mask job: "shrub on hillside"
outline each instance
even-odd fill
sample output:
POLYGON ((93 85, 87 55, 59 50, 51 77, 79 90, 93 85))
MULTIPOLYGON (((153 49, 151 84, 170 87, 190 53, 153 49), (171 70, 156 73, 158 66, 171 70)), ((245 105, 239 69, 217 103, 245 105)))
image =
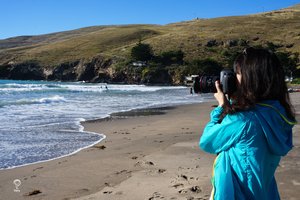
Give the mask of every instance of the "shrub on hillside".
POLYGON ((141 41, 139 41, 139 43, 134 46, 131 51, 131 58, 136 61, 148 61, 152 59, 153 58, 153 54, 152 47, 148 44, 141 43, 141 41))

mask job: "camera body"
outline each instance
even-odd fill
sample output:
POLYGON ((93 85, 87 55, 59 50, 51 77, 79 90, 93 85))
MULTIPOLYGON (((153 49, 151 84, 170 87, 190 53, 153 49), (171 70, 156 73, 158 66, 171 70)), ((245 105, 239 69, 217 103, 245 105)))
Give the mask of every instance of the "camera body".
POLYGON ((237 87, 237 82, 235 73, 230 69, 225 69, 220 72, 220 76, 204 76, 196 77, 193 84, 193 88, 195 93, 216 93, 217 91, 215 85, 215 81, 219 80, 223 93, 226 94, 230 95, 234 93, 236 91, 237 87))

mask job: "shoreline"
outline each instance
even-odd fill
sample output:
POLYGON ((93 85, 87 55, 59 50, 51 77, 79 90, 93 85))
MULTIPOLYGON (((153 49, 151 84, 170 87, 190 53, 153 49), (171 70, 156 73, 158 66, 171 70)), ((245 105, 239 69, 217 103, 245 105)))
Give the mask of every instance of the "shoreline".
POLYGON ((105 139, 107 137, 104 134, 95 132, 85 131, 84 130, 84 126, 81 124, 85 122, 85 120, 81 122, 81 121, 78 122, 79 126, 79 132, 84 132, 88 134, 92 134, 101 136, 102 138, 96 141, 91 144, 78 149, 68 154, 63 155, 49 159, 45 160, 38 161, 30 163, 22 164, 23 165, 14 166, 6 168, 0 168, 0 172, 2 171, 14 169, 18 168, 32 165, 46 162, 64 158, 65 157, 72 156, 72 155, 77 153, 85 149, 92 147, 96 145, 105 139))
MULTIPOLYGON (((107 119, 86 121, 82 123, 84 131, 99 132, 106 135, 106 139, 73 155, 45 162, 7 170, 0 170, 0 199, 7 200, 14 199, 53 199, 62 200, 75 199, 79 200, 108 199, 120 200, 145 199, 208 199, 211 191, 210 177, 214 156, 201 151, 197 145, 203 128, 209 119, 209 113, 216 101, 193 104, 175 106, 166 110, 163 114, 155 109, 150 111, 138 111, 132 112, 130 117, 124 117, 125 113, 107 119), (12 182, 16 179, 21 180, 20 192, 14 192, 15 186, 12 182)), ((300 139, 298 135, 300 129, 298 124, 294 130, 294 148, 287 156, 283 158, 277 170, 276 176, 279 189, 282 199, 297 199, 300 193, 297 189, 300 184, 299 154, 300 150, 300 139)), ((300 94, 292 92, 291 97, 299 118, 300 104, 300 94)))
POLYGON ((55 160, 70 156, 79 152, 83 150, 94 146, 98 144, 106 138, 106 135, 102 133, 88 131, 84 129, 84 123, 90 123, 95 122, 99 123, 103 121, 108 121, 118 119, 143 116, 160 115, 164 115, 167 110, 174 109, 178 106, 188 105, 199 104, 197 103, 185 103, 187 104, 183 104, 170 106, 152 107, 152 106, 144 108, 135 108, 125 111, 115 112, 107 115, 109 115, 109 116, 101 118, 93 119, 89 120, 83 119, 82 121, 78 121, 78 125, 80 126, 78 131, 80 132, 84 132, 89 134, 100 135, 102 138, 89 145, 76 150, 75 151, 65 155, 60 156, 46 160, 43 160, 31 163, 24 164, 16 166, 14 166, 6 168, 0 168, 0 171, 3 171, 27 166, 41 163, 55 160))
POLYGON ((72 156, 72 155, 77 153, 85 149, 90 148, 96 145, 106 138, 106 136, 104 134, 91 132, 85 131, 86 133, 93 134, 101 135, 104 137, 90 145, 87 146, 79 149, 75 151, 68 154, 57 157, 51 159, 38 161, 37 162, 29 163, 21 165, 5 168, 0 168, 0 172, 2 171, 14 169, 28 166, 42 163, 47 162, 53 161, 59 159, 63 159, 61 158, 72 156))
MULTIPOLYGON (((92 156, 90 152, 97 150, 101 150, 108 151, 108 149, 102 149, 102 146, 107 145, 105 140, 89 148, 84 149, 77 153, 69 156, 43 162, 32 164, 25 166, 9 169, 4 170, 0 170, 0 193, 5 195, 2 197, 8 197, 5 199, 10 199, 10 195, 14 195, 14 199, 22 199, 25 197, 29 199, 53 199, 52 195, 54 192, 51 194, 46 192, 42 189, 37 189, 39 184, 35 184, 34 179, 37 179, 41 174, 46 173, 49 167, 51 172, 58 170, 60 175, 64 171, 61 166, 57 166, 68 162, 76 164, 77 163, 76 158, 83 159, 88 156, 92 156), (12 181, 17 178, 21 180, 24 187, 21 191, 24 193, 15 193, 11 190, 13 187, 12 181), (27 196, 30 192, 36 190, 41 191, 41 194, 32 196, 27 196), (40 172, 37 175, 36 172, 40 172), (29 179, 33 180, 28 181, 29 179)), ((181 108, 185 109, 185 107, 195 107, 200 106, 204 108, 208 108, 206 104, 211 104, 211 102, 202 102, 200 103, 187 104, 167 107, 144 109, 135 109, 132 111, 123 112, 119 112, 114 114, 108 119, 102 119, 86 121, 81 124, 85 127, 84 131, 97 132, 86 127, 88 123, 89 124, 100 124, 104 123, 109 124, 108 127, 110 127, 110 124, 118 122, 118 123, 125 124, 129 121, 138 121, 143 124, 145 119, 154 118, 160 119, 161 117, 165 118, 164 116, 171 112, 181 108), (124 115, 127 116, 124 119, 124 115)), ((74 191, 65 196, 63 192, 53 196, 56 199, 75 198, 81 196, 86 195, 86 193, 78 195, 75 188, 75 193, 74 191), (60 198, 63 196, 65 198, 60 198)), ((48 189, 48 183, 44 182, 41 187, 42 188, 46 186, 48 189)), ((99 189, 88 189, 89 193, 92 191, 95 192, 99 189)), ((116 178, 119 180, 113 180, 119 183, 123 179, 116 178)), ((129 135, 125 132, 119 134, 123 135, 129 135)), ((106 135, 106 132, 101 131, 97 131, 103 133, 106 135)), ((105 182, 101 187, 105 188, 105 182)), ((57 181, 58 180, 64 179, 57 177, 57 181)), ((143 148, 138 148, 143 152, 143 148)), ((140 168, 135 166, 134 168, 140 168)), ((130 160, 134 160, 130 158, 130 160)))

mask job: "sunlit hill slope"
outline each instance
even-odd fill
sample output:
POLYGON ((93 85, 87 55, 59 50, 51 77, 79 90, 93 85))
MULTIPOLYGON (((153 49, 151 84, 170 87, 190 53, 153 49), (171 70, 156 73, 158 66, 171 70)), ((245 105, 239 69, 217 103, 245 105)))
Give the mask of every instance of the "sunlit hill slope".
MULTIPOLYGON (((0 77, 14 79, 36 79, 59 80, 79 80, 86 79, 91 81, 124 82, 140 82, 143 78, 143 69, 137 71, 141 76, 136 80, 128 70, 131 49, 141 38, 143 43, 150 44, 155 55, 159 55, 164 52, 180 50, 184 52, 184 66, 195 60, 208 58, 213 59, 225 66, 230 64, 226 55, 235 51, 239 51, 246 46, 264 46, 272 44, 279 51, 295 53, 300 53, 300 4, 288 8, 270 12, 244 16, 226 17, 210 19, 197 19, 165 25, 133 25, 111 26, 95 26, 69 31, 36 36, 22 36, 0 40, 0 77), (126 65, 123 69, 121 65, 126 65), (119 70, 124 70, 123 74, 119 70)), ((174 68, 172 72, 168 71, 170 78, 167 83, 181 83, 183 74, 179 77, 174 68)))

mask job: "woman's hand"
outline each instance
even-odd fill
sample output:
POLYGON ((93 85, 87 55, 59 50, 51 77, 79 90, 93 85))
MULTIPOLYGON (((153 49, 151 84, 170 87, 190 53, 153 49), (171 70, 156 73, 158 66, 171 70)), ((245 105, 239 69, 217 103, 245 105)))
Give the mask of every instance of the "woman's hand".
POLYGON ((221 82, 217 81, 215 82, 215 86, 217 90, 217 91, 218 92, 214 93, 214 97, 215 97, 219 104, 219 106, 223 106, 222 107, 226 104, 229 102, 228 101, 223 92, 221 88, 220 83, 221 82))

